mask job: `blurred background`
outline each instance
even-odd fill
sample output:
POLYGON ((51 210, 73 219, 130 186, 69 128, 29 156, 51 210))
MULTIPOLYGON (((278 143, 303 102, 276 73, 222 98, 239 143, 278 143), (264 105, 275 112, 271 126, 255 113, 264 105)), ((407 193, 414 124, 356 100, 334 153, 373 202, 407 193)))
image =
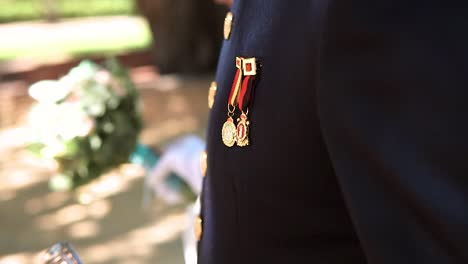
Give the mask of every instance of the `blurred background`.
POLYGON ((231 1, 190 0, 0 0, 0 264, 41 263, 40 252, 58 242, 69 241, 85 263, 184 263, 185 234, 193 229, 190 210, 198 192, 175 171, 167 170, 171 177, 161 183, 181 197, 174 199, 158 194, 148 180, 166 150, 176 141, 188 135, 195 137, 179 147, 201 151, 209 109, 207 101, 208 89, 212 80, 222 39, 223 21, 231 1), (197 140, 198 145, 189 144, 197 140))

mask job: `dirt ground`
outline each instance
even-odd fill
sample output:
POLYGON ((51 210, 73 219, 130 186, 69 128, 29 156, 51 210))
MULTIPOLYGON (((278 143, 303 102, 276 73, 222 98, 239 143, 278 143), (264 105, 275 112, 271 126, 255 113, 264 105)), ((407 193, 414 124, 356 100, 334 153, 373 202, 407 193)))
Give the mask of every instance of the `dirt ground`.
MULTIPOLYGON (((68 241, 76 248, 84 263, 150 263, 173 264, 183 263, 181 232, 187 228, 186 205, 171 206, 158 199, 152 201, 150 207, 145 209, 142 205, 143 189, 143 170, 134 165, 126 165, 106 176, 104 180, 89 189, 76 193, 54 193, 48 189, 47 180, 50 175, 49 166, 31 157, 23 148, 28 132, 23 126, 23 118, 32 101, 27 96, 24 82, 0 83, 0 112, 3 112, 3 118, 9 117, 11 125, 0 130, 0 264, 22 264, 37 263, 37 253, 59 241, 68 241)), ((206 97, 211 76, 184 78, 173 76, 160 77, 150 68, 144 67, 132 70, 132 74, 138 86, 143 100, 145 128, 141 135, 141 142, 157 147, 162 146, 178 136, 193 132, 203 137, 207 119, 208 110, 206 97)))

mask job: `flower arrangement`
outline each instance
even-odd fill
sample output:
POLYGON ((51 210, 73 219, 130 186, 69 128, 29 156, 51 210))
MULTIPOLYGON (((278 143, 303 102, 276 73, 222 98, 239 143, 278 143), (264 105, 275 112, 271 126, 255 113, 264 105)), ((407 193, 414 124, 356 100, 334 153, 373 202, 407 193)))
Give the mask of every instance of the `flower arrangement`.
POLYGON ((120 164, 127 162, 137 143, 142 124, 139 108, 139 99, 137 91, 126 70, 116 59, 110 58, 101 65, 85 60, 60 79, 40 81, 30 86, 29 93, 37 102, 32 108, 29 117, 29 123, 33 134, 28 148, 42 158, 54 161, 57 166, 57 173, 50 181, 53 190, 70 190, 87 183, 120 164))

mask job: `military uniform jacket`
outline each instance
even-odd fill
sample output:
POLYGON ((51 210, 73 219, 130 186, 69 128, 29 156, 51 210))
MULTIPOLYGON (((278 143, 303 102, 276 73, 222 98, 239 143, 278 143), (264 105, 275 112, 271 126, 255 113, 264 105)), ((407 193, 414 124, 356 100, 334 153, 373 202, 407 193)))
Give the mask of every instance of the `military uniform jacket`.
POLYGON ((218 86, 207 132, 208 169, 203 184, 201 220, 203 231, 199 245, 199 264, 258 263, 370 263, 375 264, 434 263, 468 263, 468 15, 465 2, 446 4, 442 1, 402 1, 338 0, 334 1, 236 0, 232 8, 233 22, 229 38, 224 40, 216 76, 218 86), (262 65, 256 85, 253 103, 249 113, 250 127, 250 146, 226 148, 221 139, 221 129, 227 117, 227 101, 236 70, 235 56, 256 57, 262 65))

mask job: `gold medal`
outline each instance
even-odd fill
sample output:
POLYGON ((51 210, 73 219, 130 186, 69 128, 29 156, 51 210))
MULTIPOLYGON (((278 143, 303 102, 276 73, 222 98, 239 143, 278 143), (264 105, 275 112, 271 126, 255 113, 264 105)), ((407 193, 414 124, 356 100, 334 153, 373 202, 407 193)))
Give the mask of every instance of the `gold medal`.
POLYGON ((242 113, 240 117, 237 121, 238 121, 238 124, 236 130, 236 137, 237 145, 241 147, 248 146, 249 144, 249 136, 248 138, 249 128, 250 122, 248 121, 246 113, 242 113))
POLYGON ((242 61, 243 72, 244 76, 241 89, 238 100, 238 107, 241 112, 241 116, 237 120, 238 124, 236 129, 237 145, 241 147, 247 146, 250 144, 249 137, 249 129, 250 123, 248 120, 248 109, 250 105, 251 101, 251 97, 253 93, 254 85, 255 78, 257 74, 257 63, 256 58, 244 58, 242 61))
POLYGON ((227 112, 228 117, 226 121, 223 125, 221 133, 222 133, 222 141, 227 147, 231 147, 235 145, 236 141, 236 126, 234 123, 233 116, 235 112, 237 101, 241 87, 243 73, 242 72, 242 58, 236 56, 236 66, 237 70, 234 79, 229 96, 228 101, 227 107, 228 113, 227 112))
POLYGON ((227 147, 231 147, 235 145, 236 141, 236 127, 233 121, 232 117, 228 117, 228 118, 224 124, 222 130, 222 138, 223 142, 227 147))
POLYGON ((222 128, 222 139, 224 144, 228 147, 233 147, 237 142, 237 146, 244 147, 250 145, 249 136, 249 130, 250 122, 248 119, 248 108, 252 106, 252 99, 256 76, 258 72, 259 65, 255 57, 249 58, 236 57, 236 66, 237 70, 233 82, 228 100, 228 117, 222 128), (240 117, 237 120, 237 127, 234 123, 233 118, 236 108, 236 104, 241 113, 240 117))

